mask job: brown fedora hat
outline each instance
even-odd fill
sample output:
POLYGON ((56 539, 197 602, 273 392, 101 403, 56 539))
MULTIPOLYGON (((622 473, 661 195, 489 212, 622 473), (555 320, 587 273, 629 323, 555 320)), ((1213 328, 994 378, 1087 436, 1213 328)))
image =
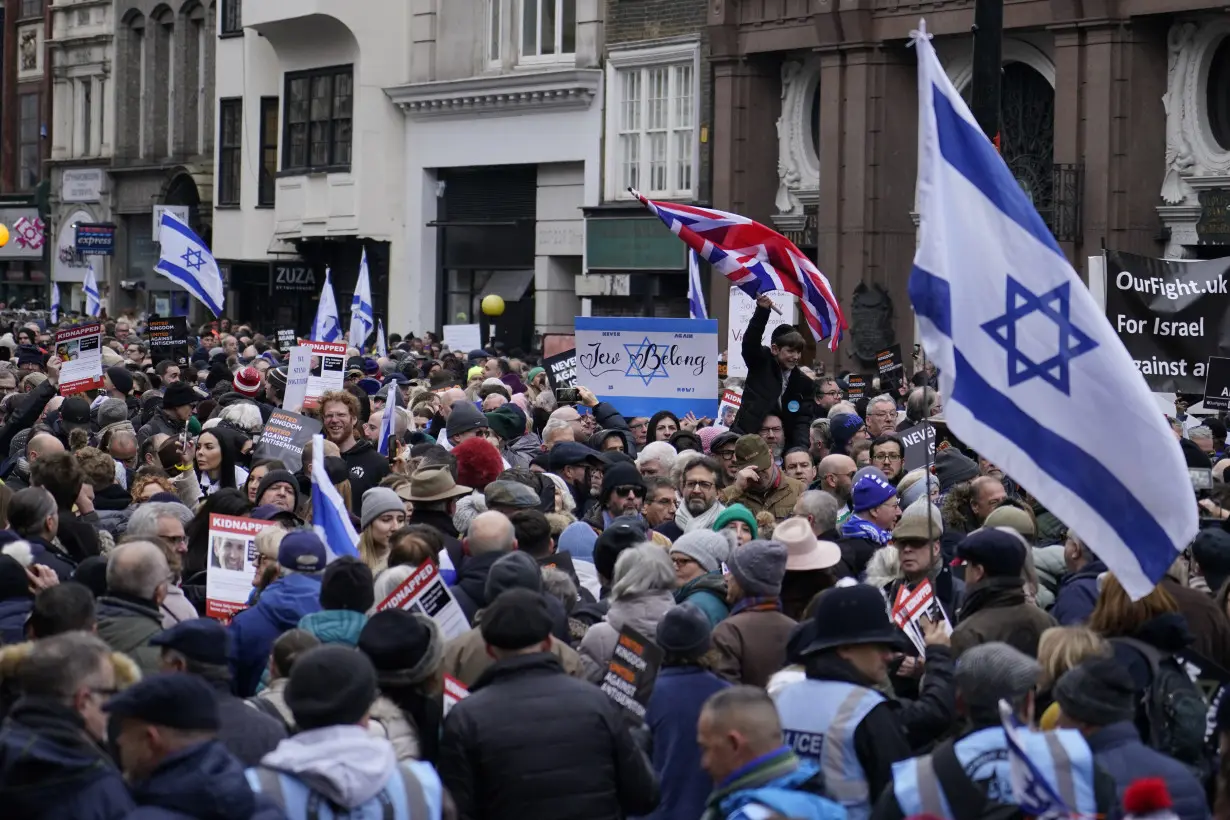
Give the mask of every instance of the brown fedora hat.
POLYGON ((444 466, 437 466, 420 469, 411 476, 409 500, 413 502, 433 502, 467 495, 472 492, 472 488, 456 484, 449 469, 444 466))

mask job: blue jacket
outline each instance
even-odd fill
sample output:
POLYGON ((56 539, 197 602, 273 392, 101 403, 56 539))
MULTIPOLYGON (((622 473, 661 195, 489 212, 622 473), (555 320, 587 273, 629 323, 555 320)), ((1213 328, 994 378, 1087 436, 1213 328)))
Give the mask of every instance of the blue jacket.
POLYGON ((1097 579, 1100 574, 1107 571, 1107 566, 1103 562, 1096 560, 1076 572, 1065 575, 1061 580, 1051 614, 1061 626, 1082 625, 1087 622, 1092 613, 1098 597, 1097 579))
POLYGON ((263 591, 256 605, 237 614, 230 625, 231 641, 229 652, 229 660, 237 696, 249 697, 255 694, 261 675, 267 664, 274 641, 284 632, 297 626, 304 616, 320 610, 319 598, 321 583, 319 577, 297 574, 291 574, 276 581, 263 591))
POLYGON ((675 591, 676 602, 680 604, 687 602, 697 606, 707 617, 712 628, 729 616, 729 607, 725 600, 726 586, 720 572, 709 572, 694 579, 675 591))
POLYGON ((134 804, 121 775, 103 750, 86 736, 82 720, 76 712, 50 699, 27 697, 17 701, 0 730, 0 803, 4 808, 0 813, 8 820, 121 820, 133 810, 134 804))
POLYGON ((127 816, 127 820, 186 820, 191 817, 200 820, 282 820, 284 814, 268 797, 255 795, 248 784, 241 764, 216 740, 189 747, 164 760, 147 780, 133 784, 132 793, 140 808, 127 816))
POLYGON ((1120 798, 1128 785, 1138 779, 1146 777, 1160 777, 1165 781, 1174 804, 1174 809, 1180 820, 1208 820, 1210 814, 1205 798, 1205 791, 1192 772, 1183 764, 1145 745, 1133 723, 1122 721, 1105 727, 1086 738, 1096 763, 1114 779, 1120 798))
POLYGON ((348 610, 322 610, 305 616, 300 620, 298 627, 315 635, 324 644, 341 644, 352 647, 357 646, 359 636, 367 621, 365 614, 348 610))
POLYGON ((25 642, 25 626, 27 618, 31 612, 33 605, 33 597, 23 597, 0 600, 0 646, 25 642))
POLYGON ((747 808, 753 806, 764 807, 779 815, 797 820, 847 820, 847 810, 836 802, 802 788, 819 775, 819 769, 813 764, 802 760, 795 771, 759 786, 738 791, 721 798, 719 805, 721 816, 727 820, 748 820, 764 816, 763 812, 748 812, 747 808))
POLYGON ((699 818, 704 811, 707 799, 712 789, 712 782, 700 765, 701 755, 696 739, 696 726, 702 706, 711 694, 731 686, 728 682, 699 667, 665 667, 660 670, 648 703, 645 721, 652 734, 652 764, 661 784, 661 799, 656 810, 645 817, 654 820, 671 820, 675 818, 699 818))

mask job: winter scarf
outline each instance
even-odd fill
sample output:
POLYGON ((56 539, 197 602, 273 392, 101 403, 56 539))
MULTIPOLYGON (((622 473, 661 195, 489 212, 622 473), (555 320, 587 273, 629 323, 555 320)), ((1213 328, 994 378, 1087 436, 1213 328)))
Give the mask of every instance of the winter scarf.
POLYGON ((779 597, 752 596, 743 599, 734 604, 730 611, 730 615, 732 616, 744 611, 755 611, 759 612, 770 611, 782 612, 782 606, 781 601, 779 597))
POLYGON ((883 530, 873 523, 862 518, 856 514, 851 514, 841 526, 841 534, 843 538, 854 538, 871 541, 882 546, 887 544, 891 539, 891 533, 883 530))
POLYGON ((685 504, 681 505, 677 511, 675 522, 685 533, 695 530, 708 530, 712 529, 718 518, 727 508, 721 503, 716 501, 710 508, 698 516, 693 516, 687 509, 685 504))

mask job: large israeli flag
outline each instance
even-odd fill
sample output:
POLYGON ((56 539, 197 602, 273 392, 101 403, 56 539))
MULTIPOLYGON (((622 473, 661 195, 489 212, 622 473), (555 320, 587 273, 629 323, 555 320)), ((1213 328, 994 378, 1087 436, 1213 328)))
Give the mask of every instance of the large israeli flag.
POLYGON ((58 283, 52 283, 52 289, 50 307, 50 321, 52 325, 57 324, 59 320, 60 302, 61 298, 58 283))
POLYGON ((956 436, 1011 475, 1082 538, 1111 569, 1134 600, 1147 594, 1197 532, 1197 515, 1190 481, 1181 452, 1133 361, 1023 191, 947 77, 925 32, 915 35, 919 66, 919 179, 920 241, 908 287, 928 355, 938 364, 947 420, 956 436))
POLYGON ((350 519, 344 500, 328 477, 324 464, 324 448, 323 437, 319 434, 313 437, 311 474, 312 478, 312 524, 315 531, 328 548, 333 557, 348 556, 359 557, 357 546, 359 538, 350 519))
POLYGON ((215 316, 221 316, 224 306, 225 294, 222 276, 214 257, 199 237, 169 209, 163 209, 159 230, 160 258, 154 270, 182 287, 211 310, 215 316))
POLYGON ((83 290, 86 300, 85 312, 88 316, 96 318, 100 316, 101 312, 101 298, 96 279, 96 276, 92 265, 85 274, 83 282, 83 290))
POLYGON ((313 322, 310 339, 314 341, 336 342, 341 339, 342 335, 336 300, 331 282, 331 271, 326 268, 326 277, 319 302, 318 309, 313 322))
POLYGON ((371 333, 374 327, 374 313, 371 294, 369 272, 365 248, 362 253, 358 279, 352 299, 349 335, 349 344, 361 351, 367 338, 371 333))

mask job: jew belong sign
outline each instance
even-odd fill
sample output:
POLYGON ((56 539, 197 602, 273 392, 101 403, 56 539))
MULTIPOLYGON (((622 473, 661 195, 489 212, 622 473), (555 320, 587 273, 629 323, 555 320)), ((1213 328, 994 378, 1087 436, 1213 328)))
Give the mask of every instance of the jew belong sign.
POLYGON ((625 417, 652 415, 660 410, 670 410, 680 417, 691 411, 701 418, 711 413, 718 399, 717 320, 576 317, 576 384, 591 389, 599 399, 612 403, 625 417))

